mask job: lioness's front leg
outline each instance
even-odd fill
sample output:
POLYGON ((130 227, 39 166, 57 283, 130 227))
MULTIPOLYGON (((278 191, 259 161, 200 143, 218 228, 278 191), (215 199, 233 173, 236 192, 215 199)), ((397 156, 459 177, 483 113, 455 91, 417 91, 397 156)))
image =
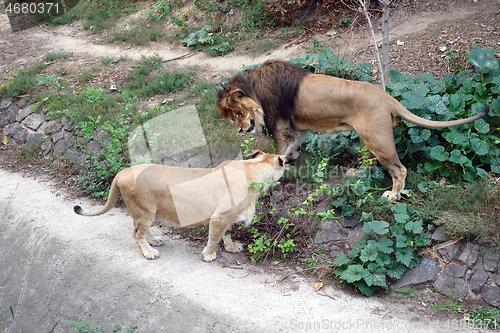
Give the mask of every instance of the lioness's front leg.
MULTIPOLYGON (((221 239, 231 224, 227 225, 223 218, 220 216, 213 216, 210 221, 209 230, 209 234, 208 241, 206 246, 202 252, 203 260, 206 261, 212 261, 216 259, 216 254, 215 249, 220 242, 221 239)), ((225 242, 226 245, 226 239, 225 242)))

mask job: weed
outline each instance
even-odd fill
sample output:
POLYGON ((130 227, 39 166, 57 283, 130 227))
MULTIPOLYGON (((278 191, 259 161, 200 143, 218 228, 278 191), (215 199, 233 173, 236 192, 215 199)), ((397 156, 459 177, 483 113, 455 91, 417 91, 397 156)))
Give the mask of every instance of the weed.
POLYGON ((5 306, 0 314, 0 327, 3 324, 1 319, 3 314, 5 311, 5 310, 9 309, 11 314, 12 318, 15 319, 13 309, 11 306, 5 306))
POLYGON ((473 325, 471 326, 477 327, 483 329, 490 329, 495 330, 499 328, 500 324, 496 321, 500 314, 500 309, 494 308, 488 309, 487 305, 484 305, 472 311, 467 315, 465 317, 468 322, 473 325))
MULTIPOLYGON (((70 325, 70 329, 75 329, 82 333, 103 333, 107 332, 105 326, 101 324, 94 325, 89 321, 81 322, 73 321, 69 321, 70 325)), ((137 325, 131 325, 128 327, 122 329, 119 325, 115 325, 113 329, 108 333, 133 333, 137 329, 137 325)))

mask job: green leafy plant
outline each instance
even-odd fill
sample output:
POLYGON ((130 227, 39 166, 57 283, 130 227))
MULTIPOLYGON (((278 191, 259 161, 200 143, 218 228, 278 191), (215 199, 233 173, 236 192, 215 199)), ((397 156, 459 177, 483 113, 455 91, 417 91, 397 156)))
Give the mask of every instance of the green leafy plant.
POLYGON ((131 325, 125 328, 120 327, 119 325, 115 325, 111 331, 107 331, 105 326, 101 324, 93 324, 89 321, 81 322, 73 321, 69 321, 70 325, 70 329, 75 329, 79 331, 77 332, 84 333, 107 333, 105 332, 112 333, 133 333, 137 329, 137 325, 131 325))
POLYGON ((371 296, 377 287, 387 288, 387 279, 399 279, 407 269, 416 265, 419 261, 418 248, 430 245, 429 237, 424 231, 424 222, 420 213, 405 204, 399 203, 392 207, 394 214, 394 220, 392 224, 386 221, 374 220, 371 213, 363 213, 364 224, 362 230, 367 233, 347 255, 342 254, 333 261, 333 265, 338 267, 335 271, 335 275, 342 281, 352 284, 366 296, 371 296))

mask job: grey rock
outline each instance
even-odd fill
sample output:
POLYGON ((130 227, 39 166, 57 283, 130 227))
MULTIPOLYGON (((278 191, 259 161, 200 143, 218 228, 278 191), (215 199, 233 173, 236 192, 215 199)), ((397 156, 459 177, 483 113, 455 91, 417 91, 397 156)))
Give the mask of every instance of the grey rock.
POLYGON ((92 155, 96 153, 100 150, 101 146, 97 141, 93 140, 87 145, 86 149, 88 154, 91 155, 92 155))
POLYGON ((70 132, 65 132, 65 134, 64 139, 67 146, 68 147, 73 147, 75 143, 75 139, 73 134, 70 132))
POLYGON ((64 157, 68 162, 73 163, 77 161, 79 157, 78 152, 73 149, 69 149, 65 151, 63 155, 64 157))
POLYGON ((40 133, 31 132, 27 134, 26 143, 31 146, 36 145, 40 143, 46 139, 46 137, 44 134, 40 133))
POLYGON ((438 253, 447 261, 452 261, 455 259, 458 254, 460 250, 460 242, 453 243, 453 241, 448 241, 439 246, 442 248, 438 249, 438 253))
POLYGON ((418 285, 426 283, 435 281, 437 278, 440 270, 438 261, 427 256, 425 256, 422 260, 420 264, 415 267, 411 269, 406 271, 396 283, 399 288, 404 288, 418 285))
POLYGON ((500 272, 496 273, 493 277, 493 279, 498 286, 500 287, 500 272))
POLYGON ((0 128, 3 128, 8 125, 13 123, 15 121, 17 114, 17 105, 14 103, 13 102, 6 111, 3 119, 0 119, 0 128))
POLYGON ((179 164, 178 166, 180 167, 195 168, 206 168, 210 166, 211 162, 210 156, 208 155, 203 154, 192 157, 188 160, 179 164))
POLYGON ((354 228, 360 221, 360 217, 358 216, 352 216, 350 217, 342 217, 341 220, 342 225, 347 228, 354 228))
POLYGON ((491 286, 493 287, 489 287, 484 291, 486 292, 481 293, 481 296, 483 300, 491 305, 496 307, 500 307, 500 288, 495 286, 491 286))
POLYGON ((432 235, 431 238, 432 241, 441 242, 447 241, 451 239, 451 237, 447 234, 444 232, 444 228, 442 227, 440 227, 436 229, 432 235))
POLYGON ((21 143, 26 141, 27 131, 25 128, 18 123, 14 123, 9 125, 8 125, 4 128, 3 133, 4 131, 4 135, 12 137, 17 143, 21 143))
POLYGON ((63 154, 67 149, 67 147, 64 141, 59 141, 55 143, 53 149, 53 155, 57 157, 59 157, 63 155, 63 154))
POLYGON ((348 234, 345 230, 339 227, 333 222, 329 221, 322 224, 321 228, 316 235, 315 240, 314 239, 315 244, 324 244, 333 241, 338 241, 342 240, 346 238, 348 234))
POLYGON ((362 229, 362 224, 357 224, 354 229, 351 230, 346 238, 346 243, 351 249, 354 248, 361 238, 367 234, 362 229))
POLYGON ((50 139, 46 139, 41 145, 41 149, 43 153, 43 155, 47 155, 52 151, 53 145, 52 141, 50 139))
POLYGON ((32 130, 37 131, 41 126, 44 122, 44 118, 43 115, 33 113, 29 115, 22 121, 22 124, 32 130))
POLYGON ((487 271, 492 272, 496 272, 498 269, 500 257, 500 254, 491 249, 487 249, 484 253, 483 260, 483 268, 487 271))
POLYGON ((479 268, 474 273, 471 278, 469 283, 470 287, 473 292, 479 292, 487 282, 489 278, 489 276, 483 269, 479 268))
POLYGON ((41 132, 47 135, 51 135, 61 130, 62 126, 62 124, 60 120, 55 120, 53 121, 49 121, 45 122, 39 130, 41 132))
POLYGON ((433 286, 437 292, 449 296, 454 297, 458 299, 464 299, 468 295, 470 291, 465 280, 466 279, 453 277, 445 274, 441 274, 434 283, 433 286))
POLYGON ((19 111, 16 118, 16 121, 19 122, 23 121, 27 116, 33 113, 32 109, 31 111, 31 106, 28 106, 20 110, 19 111))
POLYGON ((29 102, 28 99, 24 98, 22 99, 21 100, 17 102, 18 107, 22 109, 23 108, 27 106, 29 102))
POLYGON ((2 99, 0 102, 0 111, 4 109, 10 108, 9 107, 13 102, 9 99, 2 99))
POLYGON ((60 141, 61 140, 63 140, 65 135, 64 131, 60 131, 62 132, 58 132, 54 134, 53 134, 51 138, 54 144, 60 141))
POLYGON ((336 245, 331 245, 329 248, 330 252, 330 256, 333 258, 335 258, 344 253, 340 247, 336 245))
POLYGON ((467 272, 467 268, 465 265, 461 265, 449 264, 444 267, 441 274, 443 274, 454 277, 460 278, 464 277, 466 272, 467 272))
POLYGON ((474 266, 478 258, 480 247, 478 244, 467 242, 467 243, 464 249, 458 258, 461 262, 470 267, 474 266))

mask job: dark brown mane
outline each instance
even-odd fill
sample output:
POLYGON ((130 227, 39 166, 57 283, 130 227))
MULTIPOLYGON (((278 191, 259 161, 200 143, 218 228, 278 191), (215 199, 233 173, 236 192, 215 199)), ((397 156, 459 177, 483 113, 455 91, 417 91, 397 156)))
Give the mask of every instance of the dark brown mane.
POLYGON ((276 130, 276 124, 278 120, 283 120, 287 122, 292 130, 293 128, 293 122, 291 121, 295 112, 295 105, 296 99, 302 79, 311 72, 289 62, 277 60, 270 60, 255 68, 243 74, 238 75, 225 84, 226 89, 218 92, 218 101, 222 100, 224 92, 235 87, 240 89, 247 95, 259 103, 264 113, 264 121, 269 134, 274 135, 276 130))

